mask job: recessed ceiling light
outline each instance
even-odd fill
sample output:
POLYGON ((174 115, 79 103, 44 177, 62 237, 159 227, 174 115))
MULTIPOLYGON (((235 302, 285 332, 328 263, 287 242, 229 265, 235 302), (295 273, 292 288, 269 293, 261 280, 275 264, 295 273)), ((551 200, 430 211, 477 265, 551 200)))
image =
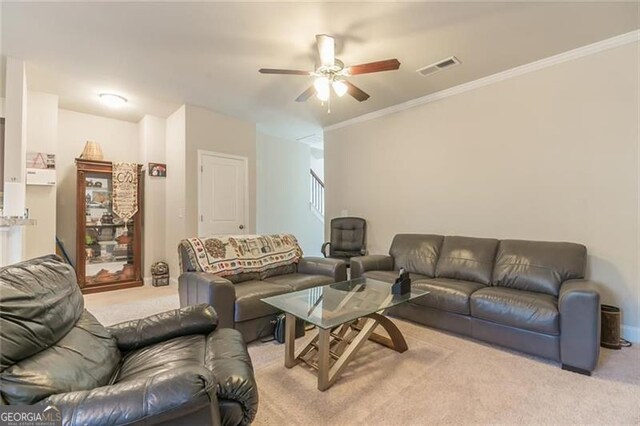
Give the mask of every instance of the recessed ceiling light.
POLYGON ((122 107, 127 103, 127 99, 119 95, 108 93, 103 93, 99 95, 102 102, 109 107, 114 108, 122 107))

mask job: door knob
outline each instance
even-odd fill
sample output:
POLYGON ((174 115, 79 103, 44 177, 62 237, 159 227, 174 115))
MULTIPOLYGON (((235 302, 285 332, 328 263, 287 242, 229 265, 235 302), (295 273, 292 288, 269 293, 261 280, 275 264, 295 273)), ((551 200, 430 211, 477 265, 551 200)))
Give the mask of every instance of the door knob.
POLYGON ((242 229, 240 230, 244 229, 244 225, 240 224, 242 225, 239 225, 239 229, 242 229))

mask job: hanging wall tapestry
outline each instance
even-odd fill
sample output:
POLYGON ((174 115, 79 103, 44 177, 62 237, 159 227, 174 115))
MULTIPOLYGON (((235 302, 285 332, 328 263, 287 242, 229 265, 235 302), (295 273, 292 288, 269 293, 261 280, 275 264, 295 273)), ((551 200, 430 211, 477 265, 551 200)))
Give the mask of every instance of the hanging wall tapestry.
POLYGON ((138 177, 137 173, 138 165, 135 163, 113 163, 112 172, 113 185, 112 204, 113 212, 119 216, 124 221, 126 230, 127 223, 135 214, 138 209, 137 191, 138 189, 138 177))

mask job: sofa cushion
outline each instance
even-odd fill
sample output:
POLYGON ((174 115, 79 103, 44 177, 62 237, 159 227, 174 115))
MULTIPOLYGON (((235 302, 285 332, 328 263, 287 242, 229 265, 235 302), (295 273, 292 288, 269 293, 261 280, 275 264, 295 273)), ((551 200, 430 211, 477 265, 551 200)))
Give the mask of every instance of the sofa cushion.
POLYGON ((332 284, 334 281, 331 277, 319 275, 312 275, 297 273, 289 274, 271 277, 265 280, 267 282, 274 283, 280 285, 285 285, 291 288, 292 291, 296 291, 329 284, 332 284))
MULTIPOLYGON (((390 283, 394 283, 396 278, 398 277, 398 271, 368 271, 364 273, 363 272, 362 276, 368 278, 376 280, 390 283)), ((420 280, 429 279, 427 276, 415 273, 410 273, 410 277, 412 281, 420 280)))
POLYGON ((237 284, 234 286, 236 294, 234 317, 235 322, 244 321, 278 313, 278 309, 260 300, 263 298, 291 292, 292 288, 287 285, 274 283, 266 281, 248 281, 237 284))
POLYGON ((410 301, 414 304, 465 315, 470 315, 470 304, 469 299, 471 294, 485 286, 479 283, 445 278, 432 279, 412 282, 412 287, 424 290, 429 291, 429 294, 410 301))
POLYGON ((507 288, 487 287, 474 292, 471 296, 471 315, 477 318, 501 324, 550 335, 559 335, 559 314, 556 296, 507 288))
POLYGON ((408 271, 424 275, 431 278, 435 276, 436 265, 439 255, 443 239, 443 236, 438 235, 418 234, 399 234, 394 237, 389 253, 394 259, 394 268, 398 270, 403 267, 408 271))
POLYGON ((566 280, 583 278, 586 262, 586 247, 580 244, 560 242, 546 242, 515 240, 502 240, 499 245, 493 275, 493 285, 497 286, 544 293, 557 296, 561 285, 566 280))
POLYGON ((452 236, 445 236, 436 267, 436 277, 447 278, 477 282, 487 285, 491 282, 491 277, 498 243, 498 239, 479 238, 452 236))
POLYGON ((115 381, 117 383, 144 378, 148 378, 152 376, 179 368, 188 366, 203 367, 205 360, 205 335, 196 334, 198 335, 181 336, 176 338, 151 345, 130 352, 125 356, 115 381))
POLYGON ((0 339, 2 346, 0 353, 0 371, 49 347, 57 342, 71 330, 84 312, 83 299, 73 268, 54 255, 48 255, 6 267, 0 268, 0 304, 2 311, 0 318, 0 339))
POLYGON ((84 311, 79 320, 68 333, 57 342, 48 348, 11 366, 0 373, 2 399, 11 404, 32 404, 54 394, 85 390, 107 385, 118 365, 121 357, 116 341, 104 327, 89 312, 84 311))

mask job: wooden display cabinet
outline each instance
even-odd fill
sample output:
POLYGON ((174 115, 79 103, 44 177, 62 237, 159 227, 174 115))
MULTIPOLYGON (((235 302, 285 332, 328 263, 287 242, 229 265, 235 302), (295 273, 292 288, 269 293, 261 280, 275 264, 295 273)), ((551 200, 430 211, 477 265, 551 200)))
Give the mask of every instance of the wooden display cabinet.
POLYGON ((138 208, 137 213, 125 224, 112 210, 112 162, 76 159, 77 173, 77 214, 76 272, 79 285, 83 293, 90 293, 134 287, 143 285, 142 266, 143 210, 144 180, 142 165, 138 165, 138 186, 137 190, 138 208))

